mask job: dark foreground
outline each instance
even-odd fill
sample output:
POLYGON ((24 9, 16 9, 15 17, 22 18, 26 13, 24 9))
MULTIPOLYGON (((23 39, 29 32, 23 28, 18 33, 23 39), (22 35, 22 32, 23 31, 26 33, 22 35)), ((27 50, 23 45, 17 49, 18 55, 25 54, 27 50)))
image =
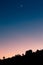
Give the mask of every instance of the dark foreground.
POLYGON ((36 65, 34 64, 38 65, 36 64, 40 65, 38 64, 43 65, 43 50, 38 51, 40 50, 35 51, 37 52, 32 52, 32 50, 28 50, 30 51, 26 51, 25 56, 24 53, 21 57, 21 55, 17 55, 11 58, 9 58, 5 59, 5 58, 2 60, 0 60, 0 65, 7 65, 5 64, 9 65, 7 64, 11 65, 9 64, 16 65, 36 65))

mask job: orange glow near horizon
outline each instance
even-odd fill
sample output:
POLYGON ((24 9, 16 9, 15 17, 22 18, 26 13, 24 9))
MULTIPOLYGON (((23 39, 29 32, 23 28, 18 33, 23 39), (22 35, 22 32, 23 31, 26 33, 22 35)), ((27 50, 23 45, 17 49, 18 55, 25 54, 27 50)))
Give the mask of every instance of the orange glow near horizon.
POLYGON ((2 59, 4 55, 5 57, 6 58, 11 57, 16 55, 19 54, 25 53, 26 50, 33 49, 31 50, 36 51, 38 49, 43 49, 43 45, 41 44, 43 44, 43 40, 40 38, 41 39, 37 38, 34 39, 33 37, 30 37, 26 38, 21 38, 15 41, 16 40, 11 40, 3 42, 4 43, 6 43, 6 45, 4 45, 2 46, 1 44, 0 49, 0 58, 2 59), (10 44, 7 44, 8 42, 10 44))

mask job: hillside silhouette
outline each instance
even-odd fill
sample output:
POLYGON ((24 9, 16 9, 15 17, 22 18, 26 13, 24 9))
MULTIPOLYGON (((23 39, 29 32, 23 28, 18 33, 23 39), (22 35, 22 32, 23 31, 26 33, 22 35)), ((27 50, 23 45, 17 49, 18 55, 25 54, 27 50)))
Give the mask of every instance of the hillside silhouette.
POLYGON ((32 52, 32 50, 29 50, 25 52, 25 56, 23 53, 21 57, 21 55, 16 55, 10 58, 5 59, 5 58, 4 56, 2 61, 0 58, 0 65, 8 64, 7 65, 9 64, 10 65, 10 64, 15 65, 31 65, 32 64, 33 65, 38 64, 43 65, 43 50, 37 50, 36 52, 32 52))

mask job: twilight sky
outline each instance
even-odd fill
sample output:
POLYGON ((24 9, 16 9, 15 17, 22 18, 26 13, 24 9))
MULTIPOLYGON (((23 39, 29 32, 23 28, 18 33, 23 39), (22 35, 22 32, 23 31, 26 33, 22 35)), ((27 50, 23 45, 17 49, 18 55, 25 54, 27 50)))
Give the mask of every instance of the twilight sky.
POLYGON ((32 49, 34 51, 38 49, 43 49, 43 0, 0 0, 0 58, 4 57, 2 56, 9 57, 10 57, 16 54, 21 54, 25 52, 27 50, 32 49))

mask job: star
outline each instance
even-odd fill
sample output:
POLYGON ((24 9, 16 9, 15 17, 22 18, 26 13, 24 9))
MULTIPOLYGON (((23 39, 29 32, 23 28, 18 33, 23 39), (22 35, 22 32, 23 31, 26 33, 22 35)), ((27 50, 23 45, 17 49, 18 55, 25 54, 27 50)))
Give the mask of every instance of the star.
POLYGON ((23 8, 23 4, 21 4, 20 7, 23 8))
POLYGON ((19 8, 23 8, 23 4, 20 4, 16 7, 19 8))

